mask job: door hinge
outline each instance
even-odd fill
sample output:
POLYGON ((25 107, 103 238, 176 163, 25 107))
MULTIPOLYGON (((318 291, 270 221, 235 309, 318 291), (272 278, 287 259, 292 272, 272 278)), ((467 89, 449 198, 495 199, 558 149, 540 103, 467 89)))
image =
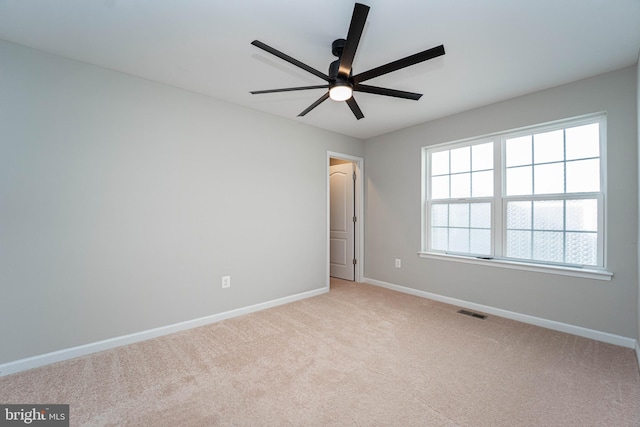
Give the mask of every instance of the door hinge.
POLYGON ((354 215, 353 220, 354 223, 357 222, 357 217, 355 216, 354 215))
POLYGON ((357 260, 355 259, 353 259, 353 265, 356 265, 357 264, 357 260))
POLYGON ((357 175, 355 171, 353 173, 353 180, 356 181, 357 179, 357 175))

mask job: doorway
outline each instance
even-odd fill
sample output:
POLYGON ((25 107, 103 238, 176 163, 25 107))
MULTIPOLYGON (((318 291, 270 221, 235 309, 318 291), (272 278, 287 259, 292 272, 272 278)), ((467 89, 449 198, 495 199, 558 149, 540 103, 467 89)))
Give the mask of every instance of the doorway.
POLYGON ((363 266, 361 253, 363 245, 363 220, 362 198, 363 190, 362 169, 363 159, 338 153, 329 152, 327 158, 327 285, 330 277, 353 281, 360 281, 363 273, 363 266))

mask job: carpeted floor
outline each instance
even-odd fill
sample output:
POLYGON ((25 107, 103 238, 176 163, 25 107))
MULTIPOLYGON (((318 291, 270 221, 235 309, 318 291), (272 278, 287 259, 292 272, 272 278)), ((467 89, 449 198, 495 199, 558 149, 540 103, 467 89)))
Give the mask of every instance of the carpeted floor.
POLYGON ((335 280, 328 294, 195 329, 0 378, 0 403, 70 403, 71 425, 150 426, 560 426, 640 426, 640 375, 634 351, 497 317, 482 320, 455 313, 459 308, 372 286, 335 280))

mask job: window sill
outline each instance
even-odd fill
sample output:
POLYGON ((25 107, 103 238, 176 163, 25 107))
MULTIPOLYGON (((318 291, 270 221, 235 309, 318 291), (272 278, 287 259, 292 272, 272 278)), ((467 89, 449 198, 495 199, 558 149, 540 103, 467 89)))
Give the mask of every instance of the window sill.
POLYGON ((478 258, 447 254, 427 252, 419 252, 418 255, 423 258, 457 262, 503 268, 545 273, 552 274, 584 278, 607 281, 611 281, 614 274, 605 270, 569 267, 549 265, 535 264, 497 259, 482 259, 478 258))

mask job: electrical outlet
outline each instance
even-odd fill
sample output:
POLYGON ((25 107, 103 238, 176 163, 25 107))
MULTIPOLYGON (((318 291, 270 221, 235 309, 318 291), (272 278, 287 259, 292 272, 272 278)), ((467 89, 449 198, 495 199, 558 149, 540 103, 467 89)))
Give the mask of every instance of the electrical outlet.
POLYGON ((229 288, 230 286, 230 276, 223 276, 222 279, 222 288, 229 288))
POLYGON ((397 268, 401 268, 401 259, 395 259, 395 267, 397 268))

